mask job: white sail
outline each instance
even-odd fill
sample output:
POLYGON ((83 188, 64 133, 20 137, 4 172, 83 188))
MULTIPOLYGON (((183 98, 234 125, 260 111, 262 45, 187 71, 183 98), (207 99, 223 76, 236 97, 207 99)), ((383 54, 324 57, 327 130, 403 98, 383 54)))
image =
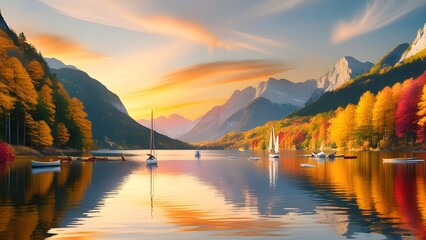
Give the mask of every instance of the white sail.
POLYGON ((279 139, 278 135, 275 139, 274 127, 272 126, 270 135, 269 148, 269 158, 271 159, 275 159, 279 158, 279 139))
POLYGON ((276 138, 276 140, 274 144, 274 149, 275 153, 279 153, 279 135, 277 135, 276 138))
POLYGON ((269 148, 269 152, 273 152, 274 148, 274 140, 275 136, 274 135, 274 131, 273 126, 270 133, 269 148))

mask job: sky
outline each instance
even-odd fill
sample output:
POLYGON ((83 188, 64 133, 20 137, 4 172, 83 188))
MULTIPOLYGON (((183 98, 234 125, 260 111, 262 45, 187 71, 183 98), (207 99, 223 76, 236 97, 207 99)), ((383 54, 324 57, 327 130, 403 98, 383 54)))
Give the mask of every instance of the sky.
POLYGON ((398 44, 412 41, 418 30, 426 23, 426 0, 349 0, 345 1, 331 0, 110 0, 0 0, 0 10, 9 26, 18 33, 24 32, 28 40, 46 57, 55 57, 67 64, 74 65, 99 81, 119 96, 131 116, 136 120, 149 118, 152 108, 156 116, 178 114, 193 120, 201 116, 213 107, 225 103, 235 90, 241 90, 249 86, 255 86, 271 77, 288 79, 294 82, 299 82, 320 77, 342 56, 351 56, 363 62, 369 61, 374 63, 398 44))

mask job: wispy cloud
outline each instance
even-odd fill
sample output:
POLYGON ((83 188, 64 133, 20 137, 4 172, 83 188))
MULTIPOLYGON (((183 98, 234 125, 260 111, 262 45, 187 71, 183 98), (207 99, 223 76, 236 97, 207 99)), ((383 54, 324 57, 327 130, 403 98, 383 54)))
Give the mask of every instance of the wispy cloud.
POLYGON ((70 39, 60 36, 48 33, 43 34, 36 34, 33 36, 31 36, 29 40, 36 45, 38 49, 40 49, 45 56, 52 56, 59 57, 63 59, 84 59, 93 60, 100 59, 106 56, 102 54, 88 49, 76 42, 70 39))
MULTIPOLYGON (((206 24, 203 19, 198 19, 194 17, 190 19, 185 16, 169 14, 159 11, 143 12, 136 9, 144 9, 144 1, 138 2, 138 7, 131 7, 130 1, 126 1, 127 4, 113 0, 93 0, 89 1, 83 0, 64 0, 59 2, 54 0, 38 0, 46 5, 52 7, 62 14, 77 19, 139 32, 149 33, 176 38, 183 39, 208 46, 210 52, 218 48, 229 50, 233 50, 246 49, 261 52, 266 52, 261 45, 276 45, 274 40, 251 34, 237 34, 237 32, 232 32, 235 34, 225 34, 220 25, 220 15, 217 22, 206 24)), ((302 1, 300 0, 291 0, 294 1, 302 1)))
POLYGON ((425 0, 413 0, 409 1, 393 0, 374 0, 368 4, 363 13, 349 21, 342 21, 337 23, 332 30, 331 41, 333 44, 337 44, 381 28, 399 19, 408 13, 420 6, 426 4, 425 0))
POLYGON ((206 86, 221 85, 247 81, 260 80, 279 74, 288 70, 289 69, 283 63, 269 60, 245 60, 243 61, 221 61, 209 63, 193 65, 185 68, 176 70, 163 76, 161 83, 157 85, 142 91, 134 97, 138 97, 176 88, 186 86, 206 86))
POLYGON ((261 16, 273 14, 286 11, 302 4, 309 1, 305 0, 288 0, 284 1, 278 0, 261 0, 259 4, 255 5, 255 7, 251 10, 251 14, 255 15, 256 16, 261 16))

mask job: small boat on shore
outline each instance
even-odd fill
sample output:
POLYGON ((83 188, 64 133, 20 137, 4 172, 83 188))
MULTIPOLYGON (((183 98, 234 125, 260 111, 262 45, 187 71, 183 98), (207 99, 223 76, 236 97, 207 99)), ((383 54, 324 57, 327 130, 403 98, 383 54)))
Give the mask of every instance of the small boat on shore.
POLYGON ((43 162, 39 161, 31 160, 31 165, 33 168, 40 167, 55 167, 60 166, 61 162, 61 160, 52 161, 48 162, 43 162))
POLYGON ((415 163, 424 162, 424 160, 423 159, 419 159, 415 157, 412 157, 408 158, 385 158, 383 159, 383 163, 415 163))
POLYGON ((248 160, 259 160, 261 158, 257 157, 249 157, 248 160))

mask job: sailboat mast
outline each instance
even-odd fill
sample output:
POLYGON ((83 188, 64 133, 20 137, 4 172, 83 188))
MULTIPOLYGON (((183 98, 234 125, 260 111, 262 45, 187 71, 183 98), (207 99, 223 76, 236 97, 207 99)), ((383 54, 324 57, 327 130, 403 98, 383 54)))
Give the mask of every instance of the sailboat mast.
POLYGON ((151 123, 150 138, 150 153, 152 156, 153 151, 152 153, 153 149, 153 140, 154 142, 153 135, 153 110, 151 110, 151 123))

